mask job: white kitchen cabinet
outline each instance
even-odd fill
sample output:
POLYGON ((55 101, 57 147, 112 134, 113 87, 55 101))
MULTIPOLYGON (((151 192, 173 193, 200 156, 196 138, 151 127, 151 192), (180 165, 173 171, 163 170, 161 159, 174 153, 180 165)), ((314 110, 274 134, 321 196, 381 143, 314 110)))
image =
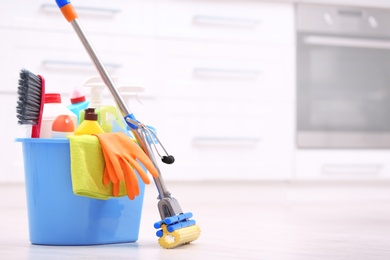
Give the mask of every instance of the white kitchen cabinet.
MULTIPOLYGON (((74 33, 64 33, 26 30, 0 29, 0 32, 4 39, 0 44, 1 47, 0 52, 8 64, 3 69, 4 73, 9 76, 4 79, 2 90, 7 91, 15 91, 17 86, 18 74, 21 68, 25 68, 36 74, 39 74, 45 78, 47 93, 56 92, 69 95, 74 88, 81 85, 86 80, 90 77, 98 74, 94 66, 80 41, 74 33), (28 39, 38 39, 35 41, 25 41, 26 37, 28 39)), ((117 36, 114 41, 111 37, 98 35, 93 35, 89 38, 96 42, 95 46, 108 71, 113 75, 124 80, 136 78, 143 82, 150 78, 150 58, 148 55, 148 48, 150 41, 146 39, 129 38, 121 36, 117 36)))
MULTIPOLYGON (((124 34, 150 34, 152 24, 151 21, 153 14, 152 1, 134 0, 128 0, 124 1, 116 0, 105 1, 85 0, 72 0, 71 2, 75 7, 79 18, 86 30, 91 33, 103 33, 107 35, 124 34)), ((4 28, 21 29, 40 30, 60 32, 74 32, 71 26, 63 17, 54 0, 39 0, 35 1, 17 0, 4 2, 3 9, 6 10, 0 18, 0 26, 4 28)))
POLYGON ((293 113, 288 105, 281 102, 270 102, 266 103, 231 101, 227 100, 219 102, 200 100, 183 99, 179 102, 167 102, 164 111, 170 115, 156 122, 158 133, 169 152, 175 156, 176 161, 172 166, 166 166, 168 176, 175 179, 184 180, 189 178, 199 180, 263 180, 267 179, 276 180, 283 180, 291 178, 293 142, 293 113), (168 106, 174 111, 170 113, 166 111, 168 106))
POLYGON ((249 44, 240 44, 200 41, 183 42, 178 40, 170 40, 160 39, 156 41, 156 46, 154 76, 155 83, 148 90, 160 96, 177 97, 189 97, 201 99, 205 98, 246 100, 259 101, 279 101, 292 102, 294 97, 293 72, 293 62, 294 48, 290 46, 282 47, 273 45, 249 44))
MULTIPOLYGON (((119 78, 121 82, 140 82, 147 89, 140 97, 144 105, 132 99, 129 106, 139 120, 156 128, 163 144, 177 159, 173 165, 160 164, 165 180, 289 180, 292 175, 294 143, 294 69, 293 8, 291 4, 271 3, 256 1, 193 1, 155 0, 101 1, 75 1, 74 5, 79 14, 80 20, 111 75, 119 78)), ((2 98, 15 99, 19 70, 23 67, 46 78, 47 92, 60 92, 66 100, 74 87, 79 86, 88 78, 97 74, 79 39, 51 1, 16 1, 7 3, 9 10, 15 10, 0 18, 0 32, 5 38, 0 44, 0 52, 7 62, 1 64, 5 76, 2 98), (16 8, 24 4, 24 9, 16 8)), ((17 149, 9 153, 4 164, 13 157, 16 163, 7 165, 9 172, 19 172, 14 176, 21 176, 21 146, 16 145, 17 149)), ((10 130, 5 138, 12 139, 21 133, 10 130)), ((14 111, 6 121, 16 122, 14 111)), ((9 175, 0 174, 0 180, 10 180, 9 175)))
POLYGON ((156 35, 173 38, 183 38, 195 40, 208 40, 228 42, 252 42, 278 44, 293 44, 293 36, 294 16, 291 5, 287 4, 263 2, 261 1, 232 1, 228 0, 208 1, 203 0, 199 1, 165 0, 155 2, 155 19, 156 23, 155 30, 156 35))
POLYGON ((203 41, 184 42, 176 39, 159 38, 156 42, 156 51, 155 75, 152 79, 153 83, 145 92, 157 98, 156 109, 150 112, 156 115, 155 126, 164 144, 177 159, 173 166, 166 166, 168 178, 178 180, 195 179, 199 180, 216 179, 235 180, 258 179, 285 180, 291 178, 293 165, 294 110, 293 59, 294 49, 290 46, 282 48, 278 46, 246 43, 234 44, 203 41))

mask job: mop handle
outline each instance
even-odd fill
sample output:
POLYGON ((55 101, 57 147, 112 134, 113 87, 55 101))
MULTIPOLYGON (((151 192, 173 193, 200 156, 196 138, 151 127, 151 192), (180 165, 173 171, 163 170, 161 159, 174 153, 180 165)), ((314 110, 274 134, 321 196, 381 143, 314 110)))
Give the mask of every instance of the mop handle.
POLYGON ((104 65, 101 61, 97 53, 89 40, 82 27, 78 21, 78 17, 75 10, 73 6, 69 0, 55 0, 58 6, 66 19, 70 22, 78 36, 83 44, 89 55, 96 67, 103 81, 109 89, 117 104, 121 112, 124 117, 132 114, 130 110, 116 88, 115 84, 104 65))
MULTIPOLYGON (((109 89, 123 116, 126 118, 130 117, 130 118, 134 119, 133 115, 120 94, 115 85, 104 65, 101 61, 95 50, 79 22, 78 21, 78 17, 75 10, 73 6, 69 0, 55 0, 62 13, 67 20, 73 27, 88 53, 90 57, 95 65, 103 81, 109 89)), ((165 183, 162 178, 159 168, 157 164, 152 150, 146 137, 141 128, 136 128, 130 127, 133 134, 137 140, 140 144, 144 151, 149 157, 157 170, 159 174, 159 177, 154 179, 156 185, 161 199, 165 197, 170 197, 170 194, 166 187, 165 183)))

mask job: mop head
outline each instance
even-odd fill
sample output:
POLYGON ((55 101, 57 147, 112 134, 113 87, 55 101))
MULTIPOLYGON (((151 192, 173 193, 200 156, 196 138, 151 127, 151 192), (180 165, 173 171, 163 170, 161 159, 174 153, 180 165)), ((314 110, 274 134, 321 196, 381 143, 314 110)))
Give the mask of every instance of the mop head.
POLYGON ((200 228, 196 224, 195 220, 190 220, 192 213, 184 213, 179 215, 166 218, 165 219, 154 224, 154 228, 159 229, 156 234, 159 238, 158 243, 159 241, 160 246, 167 249, 174 248, 181 245, 187 244, 197 239, 200 235, 200 228))

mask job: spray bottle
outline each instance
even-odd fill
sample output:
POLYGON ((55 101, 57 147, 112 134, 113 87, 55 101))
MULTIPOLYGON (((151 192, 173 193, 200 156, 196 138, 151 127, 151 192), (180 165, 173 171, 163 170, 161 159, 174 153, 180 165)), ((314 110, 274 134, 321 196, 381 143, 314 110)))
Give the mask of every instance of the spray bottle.
MULTIPOLYGON (((98 116, 97 120, 103 129, 105 133, 110 132, 121 130, 126 131, 126 127, 127 125, 124 120, 122 115, 116 107, 112 105, 103 105, 103 92, 106 87, 100 77, 93 77, 89 79, 84 83, 84 87, 88 87, 91 89, 90 102, 87 108, 95 108, 95 112, 98 116)), ((80 120, 82 121, 84 118, 84 113, 83 110, 80 114, 80 120)))
POLYGON ((73 112, 77 117, 78 119, 78 124, 80 124, 81 123, 80 116, 81 111, 84 111, 88 106, 90 102, 86 100, 85 96, 83 93, 83 92, 80 87, 76 87, 73 91, 70 98, 71 104, 66 107, 73 112))

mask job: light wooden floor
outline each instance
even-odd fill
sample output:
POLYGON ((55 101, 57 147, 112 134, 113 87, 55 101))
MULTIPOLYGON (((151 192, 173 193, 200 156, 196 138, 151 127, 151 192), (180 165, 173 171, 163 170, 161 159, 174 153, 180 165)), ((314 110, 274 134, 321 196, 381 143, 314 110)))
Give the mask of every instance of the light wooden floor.
POLYGON ((0 184, 0 259, 105 259, 187 259, 348 259, 359 260, 390 259, 390 183, 346 183, 342 184, 294 183, 216 183, 169 183, 170 191, 179 201, 184 211, 192 211, 202 231, 201 237, 192 244, 171 250, 161 249, 157 243, 153 223, 158 220, 158 214, 155 188, 151 185, 147 187, 139 241, 134 243, 98 246, 80 246, 76 247, 56 246, 39 246, 31 245, 28 239, 28 229, 24 187, 22 184, 0 184))

